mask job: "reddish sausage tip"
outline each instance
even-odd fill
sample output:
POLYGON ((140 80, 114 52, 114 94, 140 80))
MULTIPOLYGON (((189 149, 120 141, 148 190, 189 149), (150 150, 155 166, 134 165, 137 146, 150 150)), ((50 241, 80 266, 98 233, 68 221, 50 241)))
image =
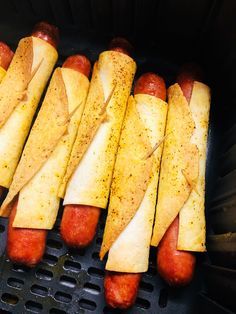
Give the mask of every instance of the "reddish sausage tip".
POLYGON ((191 98, 193 85, 194 81, 202 81, 203 77, 203 72, 201 68, 197 65, 193 63, 186 63, 181 67, 177 77, 177 82, 180 86, 184 95, 186 98, 188 102, 189 102, 191 98))
POLYGON ((46 230, 17 228, 13 227, 13 222, 16 214, 17 206, 17 200, 13 206, 9 219, 8 231, 7 246, 7 254, 11 261, 15 263, 22 264, 29 267, 34 267, 41 260, 44 253, 47 233, 46 230))
POLYGON ((129 56, 131 56, 133 52, 134 48, 133 47, 130 43, 129 41, 122 37, 116 37, 112 39, 109 45, 109 50, 116 51, 126 54, 129 56))
POLYGON ((64 209, 63 215, 60 227, 61 236, 64 241, 69 247, 82 248, 86 247, 91 243, 95 235, 98 222, 100 214, 100 208, 95 207, 91 206, 81 205, 66 205, 64 209))
POLYGON ((53 46, 53 47, 57 48, 59 40, 59 32, 57 27, 44 21, 37 23, 34 27, 32 32, 32 36, 40 38, 44 40, 53 46))
POLYGON ((107 271, 105 276, 104 283, 104 289, 106 301, 109 307, 122 309, 126 309, 132 306, 135 302, 141 277, 141 274, 119 273, 107 271))
POLYGON ((12 59, 14 54, 8 45, 3 42, 0 42, 0 66, 7 70, 12 59))
POLYGON ((78 55, 69 56, 65 61, 62 66, 62 67, 66 68, 70 68, 79 72, 83 74, 88 77, 89 77, 90 72, 91 68, 91 64, 88 58, 82 55, 76 54, 78 55))
POLYGON ((157 263, 158 271, 161 277, 171 286, 175 286, 175 287, 187 285, 193 278, 196 260, 195 254, 185 251, 178 251, 177 248, 179 221, 178 216, 171 225, 166 232, 159 245, 157 255, 157 263))
POLYGON ((158 97, 164 101, 166 100, 166 88, 165 83, 163 78, 154 73, 149 72, 151 73, 146 73, 141 76, 137 81, 134 88, 134 94, 137 94, 142 93, 147 94, 158 97))

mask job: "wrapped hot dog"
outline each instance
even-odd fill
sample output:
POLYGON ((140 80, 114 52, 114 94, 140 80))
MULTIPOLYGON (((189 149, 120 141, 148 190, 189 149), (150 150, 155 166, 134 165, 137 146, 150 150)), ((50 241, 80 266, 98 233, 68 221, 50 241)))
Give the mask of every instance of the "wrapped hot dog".
POLYGON ((64 204, 72 204, 89 205, 102 208, 106 208, 108 199, 113 168, 122 124, 125 112, 127 102, 136 68, 136 65, 132 58, 123 53, 115 51, 106 51, 100 54, 98 61, 94 66, 90 88, 84 111, 78 131, 78 135, 74 144, 65 176, 59 192, 62 197, 65 193, 64 204))
POLYGON ((177 249, 181 250, 202 252, 206 250, 205 245, 205 217, 204 210, 206 153, 210 103, 210 90, 208 86, 195 80, 189 105, 179 85, 175 84, 168 89, 168 101, 169 107, 166 132, 167 136, 164 146, 162 160, 154 230, 151 244, 157 246, 165 233, 179 213, 179 232, 177 249))
POLYGON ((100 255, 101 259, 109 251, 106 269, 118 272, 139 273, 147 271, 150 243, 155 209, 160 162, 164 137, 167 108, 166 102, 157 97, 146 94, 136 94, 134 97, 130 96, 126 115, 122 129, 121 137, 113 176, 108 214, 100 255))
POLYGON ((87 76, 71 68, 63 67, 55 70, 53 75, 41 108, 31 131, 20 161, 15 173, 9 192, 2 206, 3 213, 7 211, 7 206, 19 192, 16 215, 13 223, 13 227, 42 229, 52 229, 58 212, 60 198, 58 196, 58 190, 66 170, 67 164, 76 135, 86 99, 89 86, 89 81, 87 76))
MULTIPOLYGON (((25 140, 29 131, 34 114, 45 86, 49 78, 57 59, 58 55, 55 47, 44 40, 34 36, 24 38, 20 41, 12 61, 8 70, 0 85, 0 174, 0 186, 9 188, 15 170, 20 157, 25 140)), ((1 215, 7 215, 8 212, 1 211, 1 215)))

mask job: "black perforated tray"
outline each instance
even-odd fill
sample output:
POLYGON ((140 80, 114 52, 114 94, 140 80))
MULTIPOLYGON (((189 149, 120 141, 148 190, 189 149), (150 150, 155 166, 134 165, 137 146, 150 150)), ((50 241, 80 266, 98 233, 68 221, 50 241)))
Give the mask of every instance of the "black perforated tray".
MULTIPOLYGON (((84 53, 93 63, 101 51, 105 50, 111 37, 115 35, 125 36, 132 40, 136 49, 135 59, 138 65, 137 77, 147 71, 155 71, 164 77, 168 86, 173 83, 179 65, 185 61, 194 60, 204 65, 207 80, 212 88, 213 94, 211 114, 211 125, 208 150, 206 203, 207 207, 218 175, 217 158, 218 158, 220 137, 222 133, 222 122, 227 123, 222 117, 227 102, 222 100, 223 91, 222 86, 226 86, 228 96, 228 76, 224 76, 225 80, 218 80, 219 74, 215 64, 219 66, 222 62, 211 51, 218 51, 218 46, 211 45, 214 38, 207 34, 218 8, 218 1, 179 2, 162 0, 136 0, 132 1, 110 0, 40 0, 7 0, 2 6, 0 14, 1 38, 14 47, 22 36, 27 35, 33 24, 39 20, 47 20, 58 25, 61 31, 60 55, 59 66, 69 54, 84 53), (203 50, 204 44, 209 42, 208 49, 203 50)), ((106 213, 104 212, 100 221, 96 237, 91 245, 86 250, 69 251, 62 242, 59 235, 60 213, 54 228, 48 235, 46 251, 42 262, 35 269, 29 269, 12 264, 4 254, 6 235, 7 219, 0 218, 0 313, 13 313, 92 314, 117 314, 122 312, 109 310, 106 306, 103 293, 104 262, 99 261, 98 255, 100 248, 106 213)), ((123 313, 130 314, 158 313, 171 314, 215 313, 208 309, 215 309, 217 305, 211 306, 208 299, 204 302, 196 296, 203 287, 202 262, 207 257, 203 254, 198 256, 196 273, 193 281, 188 287, 174 290, 168 287, 156 273, 156 249, 151 249, 149 271, 143 275, 135 307, 123 313)), ((228 172, 228 169, 222 168, 222 172, 228 172)), ((225 141, 228 147, 232 144, 225 141)), ((218 314, 223 312, 218 308, 218 314)), ((232 135, 229 140, 234 141, 232 135)))
MULTIPOLYGON (((30 269, 13 264, 7 259, 5 255, 1 258, 0 269, 0 288, 1 294, 0 309, 14 313, 46 313, 61 314, 68 313, 72 314, 77 313, 81 314, 94 313, 120 313, 120 311, 112 311, 106 307, 103 292, 104 262, 100 261, 98 255, 103 233, 105 215, 103 214, 99 226, 96 237, 91 246, 85 250, 68 251, 68 250, 61 240, 58 229, 60 221, 60 217, 57 221, 54 229, 49 234, 47 240, 47 248, 42 262, 35 269, 30 269)), ((179 313, 193 313, 196 295, 201 288, 202 282, 200 267, 201 262, 199 262, 195 278, 189 287, 177 290, 168 288, 156 273, 155 250, 152 250, 151 255, 149 269, 147 273, 143 275, 137 299, 134 308, 123 313, 135 314, 152 313, 179 313)), ((7 219, 1 219, 0 226, 1 234, 1 238, 6 237, 7 219)), ((1 250, 4 251, 4 245, 1 241, 1 250)))
MULTIPOLYGON (((121 311, 110 310, 106 306, 103 292, 104 262, 99 261, 99 253, 105 221, 106 212, 102 215, 95 240, 86 250, 69 251, 60 238, 59 230, 61 211, 54 228, 48 235, 46 251, 42 262, 35 269, 30 269, 12 264, 4 254, 5 242, 1 240, 0 251, 3 255, 0 259, 0 311, 7 311, 11 313, 48 313, 59 314, 68 313, 73 314, 77 313, 81 314, 94 313, 103 314, 121 313, 121 311)), ((196 273, 193 281, 188 287, 180 289, 170 289, 157 274, 156 267, 156 249, 152 248, 151 252, 149 269, 147 273, 143 275, 135 307, 123 313, 132 314, 154 313, 179 314, 188 314, 198 312, 196 302, 197 294, 202 288, 202 281, 201 260, 206 258, 204 254, 199 255, 196 273)), ((138 64, 138 72, 136 77, 147 71, 156 71, 165 77, 168 86, 173 82, 179 65, 157 56, 154 50, 151 54, 141 50, 135 57, 138 64)), ((209 135, 208 158, 207 177, 207 204, 209 199, 212 187, 210 183, 214 180, 214 170, 216 159, 212 162, 212 156, 216 149, 215 124, 214 122, 209 135)), ((77 48, 72 51, 68 48, 72 41, 67 43, 67 49, 62 50, 59 61, 59 66, 67 55, 81 51, 87 55, 92 61, 96 60, 99 52, 106 47, 93 44, 92 39, 88 37, 87 45, 84 49, 77 48)), ((7 219, 0 218, 0 235, 1 239, 6 239, 7 219)), ((214 111, 210 121, 215 121, 214 111)))

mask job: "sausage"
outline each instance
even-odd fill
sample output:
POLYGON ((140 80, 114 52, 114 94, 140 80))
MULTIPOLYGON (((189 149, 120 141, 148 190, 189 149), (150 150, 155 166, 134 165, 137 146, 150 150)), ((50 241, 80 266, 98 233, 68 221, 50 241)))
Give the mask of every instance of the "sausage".
POLYGON ((162 77, 158 76, 154 73, 149 72, 142 75, 138 80, 135 85, 134 92, 134 94, 137 94, 142 93, 151 95, 161 99, 165 101, 166 99, 166 90, 165 83, 162 77))
POLYGON ((61 237, 68 246, 73 247, 79 248, 83 248, 89 245, 93 239, 95 235, 97 226, 101 211, 100 208, 84 205, 68 205, 65 206, 62 220, 60 228, 61 237))
POLYGON ((47 233, 45 230, 35 229, 29 229, 17 228, 13 227, 13 222, 16 214, 17 206, 17 201, 15 201, 11 213, 9 217, 7 244, 7 254, 11 261, 15 263, 22 264, 27 265, 25 266, 31 267, 35 266, 41 259, 44 253, 47 233))
POLYGON ((83 74, 88 78, 91 70, 91 64, 89 60, 85 56, 77 54, 78 55, 74 55, 67 58, 63 64, 63 67, 72 69, 82 73, 83 74))
MULTIPOLYGON (((109 307, 122 309, 126 309, 132 306, 135 302, 138 291, 139 285, 141 278, 141 273, 123 273, 107 271, 105 276, 104 283, 104 288, 105 298, 107 303, 109 307)), ((142 93, 151 95, 161 99, 164 101, 166 100, 166 87, 163 78, 159 76, 154 73, 146 73, 141 76, 136 82, 134 90, 134 94, 142 93)))
POLYGON ((104 288, 106 300, 109 306, 113 308, 126 309, 132 306, 135 302, 141 277, 141 274, 118 273, 116 272, 106 272, 104 283, 104 288))
POLYGON ((7 70, 12 59, 14 54, 8 45, 3 42, 0 42, 0 66, 6 70, 7 70))
POLYGON ((116 37, 112 39, 109 45, 109 50, 120 52, 125 54, 129 56, 131 56, 133 52, 133 47, 129 42, 128 40, 122 37, 116 37))
POLYGON ((59 32, 57 27, 44 21, 41 21, 35 25, 31 34, 34 37, 40 38, 52 45, 53 47, 57 49, 58 44, 59 40, 59 32))
MULTIPOLYGON (((194 274, 196 259, 195 255, 191 252, 177 250, 178 233, 179 221, 178 215, 177 217, 170 226, 164 236, 159 245, 157 252, 157 266, 160 276, 171 286, 184 286, 188 284, 192 279, 194 274)), ((190 63, 185 65, 181 68, 177 78, 177 82, 180 86, 184 95, 189 103, 191 98, 193 86, 194 81, 197 80, 201 81, 203 76, 202 71, 199 67, 194 64, 190 63)))
MULTIPOLYGON (((7 249, 7 253, 11 261, 19 264, 23 264, 29 267, 33 267, 41 260, 45 250, 45 245, 47 234, 46 230, 39 229, 35 229, 13 228, 13 223, 17 208, 17 200, 13 205, 13 209, 10 215, 8 228, 7 249)), ((90 70, 90 64, 89 60, 85 57, 81 55, 75 55, 67 58, 62 67, 71 68, 75 70, 84 74, 87 73, 89 76, 90 70)), ((73 218, 71 221, 73 222, 73 218)))
POLYGON ((184 64, 180 69, 179 73, 177 77, 177 82, 180 86, 184 95, 189 103, 191 98, 193 86, 194 81, 201 81, 203 77, 203 73, 200 67, 193 63, 186 63, 188 64, 184 64))
MULTIPOLYGON (((77 204, 71 204, 65 206, 61 222, 60 229, 61 236, 64 242, 70 247, 83 248, 87 246, 91 243, 94 238, 96 232, 97 226, 99 220, 101 209, 97 207, 77 204)), ((132 47, 127 40, 123 38, 117 37, 112 40, 109 46, 110 50, 121 52, 125 54, 130 55, 132 50, 132 47)))
POLYGON ((177 250, 178 231, 179 225, 179 218, 178 215, 166 232, 159 245, 157 256, 157 265, 158 271, 161 277, 171 286, 175 286, 175 287, 187 285, 191 281, 193 277, 196 260, 195 255, 190 252, 177 250))

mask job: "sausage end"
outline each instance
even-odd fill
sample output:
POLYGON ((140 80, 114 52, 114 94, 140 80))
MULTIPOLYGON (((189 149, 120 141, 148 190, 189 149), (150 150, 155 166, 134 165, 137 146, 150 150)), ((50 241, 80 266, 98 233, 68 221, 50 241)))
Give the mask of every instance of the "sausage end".
POLYGON ((107 271, 105 276, 104 283, 104 289, 106 301, 109 307, 122 309, 122 310, 130 308, 135 302, 137 295, 139 285, 141 278, 141 274, 118 273, 114 272, 107 271))
POLYGON ((65 243, 70 247, 79 248, 83 248, 89 245, 92 241, 94 239, 100 214, 100 208, 95 207, 91 206, 81 205, 66 205, 64 209, 63 215, 60 227, 61 236, 65 243))
POLYGON ((158 271, 161 277, 171 286, 178 287, 187 285, 192 280, 194 273, 196 258, 192 252, 182 251, 177 250, 178 232, 179 225, 179 221, 178 216, 167 230, 159 245, 157 253, 157 265, 158 271))
POLYGON ((78 55, 69 56, 65 61, 62 66, 62 67, 67 68, 69 68, 79 72, 83 74, 88 78, 91 70, 91 64, 88 58, 82 55, 76 54, 78 55))
POLYGON ((142 75, 137 81, 134 88, 134 94, 137 94, 142 93, 154 96, 163 100, 164 102, 166 99, 166 86, 163 78, 160 76, 154 73, 149 72, 142 75))
POLYGON ((44 40, 50 44, 55 48, 57 48, 59 41, 59 31, 57 27, 44 21, 41 21, 35 25, 32 32, 32 36, 40 38, 44 40))
POLYGON ((12 59, 14 55, 13 51, 12 51, 8 45, 3 42, 0 42, 0 66, 7 70, 12 59))
POLYGON ((123 53, 129 56, 131 56, 133 53, 134 48, 133 47, 128 40, 122 37, 116 37, 112 39, 109 45, 109 50, 116 51, 123 53))
POLYGON ((7 254, 11 261, 15 263, 24 265, 29 267, 33 267, 40 262, 44 253, 47 233, 46 230, 34 229, 17 228, 13 227, 13 222, 16 214, 17 206, 17 200, 13 206, 11 213, 9 217, 8 231, 7 244, 7 254))

